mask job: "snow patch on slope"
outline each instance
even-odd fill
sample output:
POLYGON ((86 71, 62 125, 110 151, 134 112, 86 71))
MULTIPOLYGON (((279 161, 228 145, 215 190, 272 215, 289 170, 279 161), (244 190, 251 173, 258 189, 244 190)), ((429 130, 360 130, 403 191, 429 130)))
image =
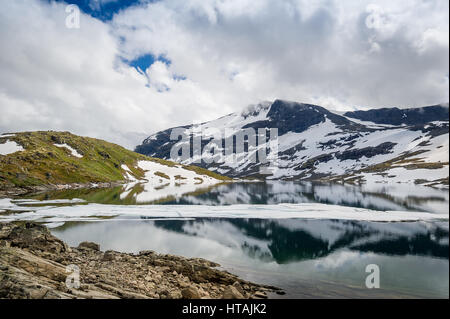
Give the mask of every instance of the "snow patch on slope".
POLYGON ((125 179, 132 182, 136 182, 137 180, 133 175, 132 171, 131 171, 127 165, 123 164, 122 163, 121 167, 124 171, 125 169, 125 179))
POLYGON ((138 161, 138 167, 146 171, 145 176, 145 180, 151 181, 160 180, 161 178, 166 179, 166 181, 181 183, 187 183, 206 184, 210 183, 215 184, 218 180, 206 175, 197 174, 196 172, 184 168, 180 165, 168 166, 157 162, 147 161, 138 161), (154 173, 161 173, 165 174, 168 178, 161 177, 154 173))
POLYGON ((0 155, 7 155, 12 154, 16 152, 19 152, 24 150, 22 146, 18 145, 16 142, 12 141, 6 141, 5 143, 1 144, 0 145, 0 155))
POLYGON ((64 143, 65 144, 54 144, 54 146, 61 148, 65 148, 69 150, 71 153, 71 155, 78 158, 82 158, 83 156, 76 150, 70 146, 64 143))
POLYGON ((449 162, 449 136, 446 134, 439 136, 432 139, 428 139, 429 145, 421 148, 428 151, 423 154, 416 156, 427 162, 440 162, 445 163, 449 162))
POLYGON ((373 173, 362 173, 361 175, 365 179, 366 183, 393 183, 414 184, 416 180, 421 180, 431 182, 446 178, 449 176, 449 166, 445 166, 439 169, 418 169, 410 170, 403 167, 396 167, 391 169, 384 172, 388 177, 379 174, 373 173))

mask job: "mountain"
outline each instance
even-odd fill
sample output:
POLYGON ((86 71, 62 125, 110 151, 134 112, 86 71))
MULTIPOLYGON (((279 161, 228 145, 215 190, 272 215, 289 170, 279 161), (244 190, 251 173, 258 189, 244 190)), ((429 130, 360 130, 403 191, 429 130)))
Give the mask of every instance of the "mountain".
POLYGON ((163 160, 151 158, 128 150, 120 146, 105 141, 87 137, 82 137, 66 132, 42 131, 38 132, 26 132, 0 135, 0 189, 17 188, 50 187, 59 188, 72 184, 93 184, 118 182, 116 183, 133 182, 144 180, 154 186, 170 183, 185 183, 206 184, 211 181, 217 182, 227 178, 198 167, 186 166, 163 160))
MULTIPOLYGON (((262 164, 244 156, 247 151, 254 152, 259 148, 246 145, 240 155, 243 160, 235 162, 227 161, 227 155, 217 157, 218 161, 196 161, 192 156, 187 159, 174 158, 184 164, 194 164, 230 177, 247 178, 260 178, 290 180, 314 180, 353 183, 412 183, 430 186, 448 187, 449 167, 449 114, 447 105, 439 105, 407 109, 389 108, 350 112, 340 114, 315 105, 279 100, 250 106, 241 112, 233 113, 212 121, 196 125, 188 125, 180 127, 191 134, 191 143, 199 130, 203 132, 202 147, 213 141, 218 149, 223 150, 226 141, 232 134, 250 128, 256 130, 274 128, 278 128, 278 160, 272 161, 270 174, 261 172, 262 164), (226 133, 220 141, 214 141, 212 132, 216 129, 226 133)), ((170 138, 173 128, 153 134, 134 150, 139 153, 164 159, 170 159, 171 148, 179 142, 170 138)))
POLYGON ((385 108, 363 111, 346 112, 344 115, 351 118, 360 120, 373 122, 379 124, 402 125, 422 125, 429 122, 445 120, 449 118, 449 109, 448 105, 435 105, 426 107, 402 109, 396 108, 385 108))

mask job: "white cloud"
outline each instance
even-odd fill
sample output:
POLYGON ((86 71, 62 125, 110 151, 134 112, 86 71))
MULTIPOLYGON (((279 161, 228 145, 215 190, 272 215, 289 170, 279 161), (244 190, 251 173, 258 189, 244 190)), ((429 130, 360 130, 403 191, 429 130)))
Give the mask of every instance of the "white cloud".
POLYGON ((42 129, 68 130, 117 142, 130 147, 138 144, 143 136, 173 126, 212 119, 260 101, 280 98, 314 103, 341 110, 361 106, 420 106, 448 101, 448 57, 449 51, 448 0, 400 0, 396 1, 326 0, 312 2, 304 0, 276 1, 167 0, 135 6, 121 12, 109 23, 104 23, 86 15, 82 16, 80 29, 67 29, 64 25, 65 18, 64 5, 30 0, 3 1, 0 13, 0 39, 2 46, 0 57, 0 132, 42 129), (141 73, 123 63, 121 58, 132 59, 147 53, 165 56, 172 63, 157 62, 141 73))
POLYGON ((114 2, 116 2, 119 0, 90 0, 88 5, 89 5, 90 8, 94 10, 100 10, 103 5, 114 2))
MULTIPOLYGON (((216 106, 216 113, 212 116, 219 116, 221 112, 210 95, 202 92, 195 83, 188 81, 168 81, 172 88, 164 94, 158 92, 159 86, 145 87, 148 82, 147 77, 121 62, 119 48, 119 41, 111 35, 109 26, 86 15, 82 16, 80 29, 65 29, 65 6, 58 4, 48 5, 42 2, 32 1, 15 1, 4 4, 0 13, 0 39, 2 43, 0 83, 0 132, 44 129, 67 130, 80 134, 103 138, 132 148, 150 133, 202 117, 202 112, 208 112, 209 106, 203 110, 196 106, 205 104, 216 106)), ((159 73, 152 81, 164 81, 160 70, 154 70, 155 75, 159 73)), ((156 63, 149 73, 158 67, 156 63)))

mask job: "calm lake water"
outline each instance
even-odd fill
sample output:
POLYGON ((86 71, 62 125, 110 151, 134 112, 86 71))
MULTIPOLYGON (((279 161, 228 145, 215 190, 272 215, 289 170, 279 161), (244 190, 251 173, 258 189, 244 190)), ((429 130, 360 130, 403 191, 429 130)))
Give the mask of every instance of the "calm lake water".
MULTIPOLYGON (((110 249, 127 252, 137 252, 145 250, 181 255, 188 257, 201 257, 220 263, 223 268, 248 280, 280 287, 287 293, 283 296, 274 295, 273 298, 381 297, 405 297, 449 298, 449 220, 434 220, 407 222, 373 222, 358 220, 316 219, 277 219, 275 209, 273 218, 159 218, 122 214, 105 219, 100 216, 94 220, 87 218, 69 219, 64 222, 49 219, 53 234, 74 246, 83 241, 94 241, 101 245, 102 250, 110 249), (367 289, 365 283, 368 264, 377 264, 380 270, 380 289, 367 289)), ((21 202, 23 207, 57 206, 76 205, 79 209, 88 210, 90 206, 85 203, 57 203, 59 199, 83 199, 88 203, 122 206, 124 211, 135 205, 224 205, 243 204, 320 203, 387 211, 420 211, 448 215, 449 192, 426 187, 397 185, 350 186, 284 182, 262 183, 234 183, 172 195, 170 190, 162 189, 150 193, 138 184, 109 189, 64 191, 28 196, 31 200, 44 200, 48 202, 21 202)), ((14 216, 21 215, 15 211, 14 216)))

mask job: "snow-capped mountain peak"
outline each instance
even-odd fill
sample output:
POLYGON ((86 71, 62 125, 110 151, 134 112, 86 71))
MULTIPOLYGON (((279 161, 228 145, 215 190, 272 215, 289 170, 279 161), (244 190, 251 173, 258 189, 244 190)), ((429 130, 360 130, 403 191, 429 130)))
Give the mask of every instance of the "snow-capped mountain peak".
MULTIPOLYGON (((448 107, 441 105, 405 109, 388 108, 349 112, 340 114, 316 105, 280 100, 265 102, 249 106, 240 112, 230 114, 212 121, 197 125, 195 129, 203 131, 202 147, 213 139, 211 132, 219 130, 235 133, 244 130, 251 129, 255 131, 273 128, 278 130, 278 146, 275 170, 269 175, 261 176, 259 169, 262 164, 253 162, 241 155, 239 163, 226 162, 227 156, 221 157, 224 161, 194 163, 193 158, 185 159, 182 164, 193 163, 219 173, 234 177, 262 177, 270 179, 321 180, 355 183, 373 182, 377 183, 392 182, 417 183, 426 185, 448 187, 449 165, 448 147, 449 141, 449 116, 448 107)), ((154 134, 137 147, 135 151, 151 156, 170 159, 170 150, 179 141, 170 139, 171 128, 154 134)), ((225 146, 225 139, 229 137, 224 135, 222 141, 215 141, 219 150, 225 146)), ((245 152, 250 153, 256 151, 258 147, 247 146, 245 152)), ((188 130, 194 126, 188 125, 183 127, 188 130)))

